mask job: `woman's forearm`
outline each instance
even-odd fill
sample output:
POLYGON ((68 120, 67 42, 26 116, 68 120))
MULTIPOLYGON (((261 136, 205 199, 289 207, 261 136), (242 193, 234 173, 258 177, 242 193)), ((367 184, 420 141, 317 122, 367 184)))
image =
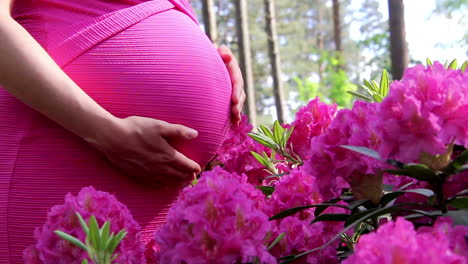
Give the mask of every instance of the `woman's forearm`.
POLYGON ((11 94, 23 102, 77 135, 89 141, 94 141, 100 128, 106 124, 110 124, 115 118, 93 100, 65 74, 47 53, 24 28, 10 17, 0 16, 0 85, 11 94))

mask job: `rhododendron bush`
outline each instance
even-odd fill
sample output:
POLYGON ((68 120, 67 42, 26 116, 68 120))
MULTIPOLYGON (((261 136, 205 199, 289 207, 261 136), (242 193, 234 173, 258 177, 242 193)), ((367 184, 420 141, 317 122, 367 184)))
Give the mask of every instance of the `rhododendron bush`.
MULTIPOLYGON (((374 94, 381 90, 379 100, 357 101, 351 109, 338 110, 336 105, 328 105, 315 98, 298 111, 292 123, 282 125, 276 122, 271 129, 261 125, 255 132, 245 117, 239 125, 232 127, 216 159, 216 167, 203 173, 197 183, 184 189, 168 214, 166 224, 155 234, 153 243, 158 245, 159 251, 146 253, 146 263, 331 263, 450 263, 457 264, 468 263, 468 102, 468 74, 463 70, 449 69, 438 63, 425 67, 420 65, 407 69, 401 81, 383 82, 375 88, 374 94)), ((25 251, 25 259, 29 263, 62 263, 54 260, 47 262, 48 258, 64 258, 66 263, 73 263, 72 258, 77 258, 77 264, 88 255, 73 244, 56 243, 60 238, 52 233, 59 229, 84 240, 84 234, 72 220, 75 211, 82 214, 86 221, 92 213, 101 222, 110 221, 112 230, 117 232, 124 227, 131 239, 124 238, 116 249, 115 263, 145 263, 141 245, 132 242, 138 241, 138 226, 131 218, 130 211, 116 216, 112 210, 128 210, 112 198, 102 198, 102 194, 92 189, 85 189, 90 195, 79 194, 77 198, 67 196, 65 205, 53 208, 44 227, 36 231, 37 243, 25 251), (98 209, 104 203, 111 205, 105 209, 98 209)))

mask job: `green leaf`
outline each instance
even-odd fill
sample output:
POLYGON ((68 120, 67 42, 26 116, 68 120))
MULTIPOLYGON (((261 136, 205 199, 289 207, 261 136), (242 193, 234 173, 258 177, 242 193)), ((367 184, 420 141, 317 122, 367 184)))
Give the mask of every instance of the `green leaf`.
POLYGON ((54 233, 63 239, 70 242, 71 243, 77 246, 86 251, 87 249, 86 245, 78 239, 70 235, 59 230, 55 230, 54 233))
POLYGON ((373 80, 369 83, 371 83, 373 87, 375 92, 378 93, 379 93, 380 88, 379 87, 378 83, 375 81, 373 80))
POLYGON ((275 140, 275 142, 279 145, 283 145, 282 138, 283 140, 284 128, 282 128, 278 120, 276 120, 273 125, 273 136, 275 140))
POLYGON ((393 191, 394 187, 395 187, 394 185, 384 184, 383 183, 383 188, 384 192, 389 192, 393 191))
POLYGON ((78 218, 82 228, 87 236, 89 233, 89 229, 86 223, 79 212, 75 212, 75 213, 78 218))
POLYGON ((314 216, 316 217, 322 213, 324 211, 331 205, 333 205, 342 200, 341 198, 333 198, 335 199, 331 199, 331 200, 321 204, 318 206, 317 207, 314 212, 314 216))
POLYGON ((468 160, 468 149, 466 149, 448 165, 443 169, 444 173, 448 174, 452 174, 454 173, 465 164, 468 160))
POLYGON ((433 65, 432 61, 428 58, 426 58, 426 62, 427 66, 432 66, 433 65))
POLYGON ((433 191, 428 189, 421 188, 419 189, 415 189, 403 191, 397 191, 388 193, 383 196, 382 197, 379 203, 380 204, 383 206, 385 206, 392 201, 398 197, 406 193, 414 193, 422 195, 428 197, 430 197, 434 195, 434 193, 433 191))
POLYGON ((356 92, 352 91, 346 91, 352 95, 356 96, 364 100, 369 102, 373 102, 374 100, 371 98, 356 92))
POLYGON ((268 246, 267 250, 270 250, 277 244, 285 237, 286 233, 282 232, 284 233, 279 234, 275 240, 268 246))
POLYGON ((373 86, 370 82, 365 79, 363 81, 366 87, 372 91, 374 92, 378 92, 378 88, 376 91, 373 86))
POLYGON ((356 208, 365 204, 366 203, 371 201, 366 199, 362 199, 360 200, 356 200, 350 203, 349 203, 348 207, 350 210, 354 210, 356 208))
POLYGON ((462 65, 460 69, 461 73, 464 73, 468 65, 468 61, 465 61, 462 65))
POLYGON ((88 264, 88 260, 86 259, 85 258, 82 262, 82 264, 88 264))
POLYGON ((260 128, 263 133, 270 138, 274 139, 273 138, 273 135, 271 130, 267 127, 263 125, 260 125, 260 128))
POLYGON ((382 160, 382 159, 379 154, 379 153, 374 150, 364 147, 359 146, 341 145, 340 146, 340 147, 344 148, 360 153, 378 160, 382 160))
POLYGON ((271 186, 257 186, 256 188, 260 190, 267 196, 268 196, 272 195, 275 190, 275 188, 271 186))
POLYGON ((286 133, 285 140, 283 147, 286 147, 288 141, 294 130, 294 126, 291 126, 287 131, 286 133))
POLYGON ((457 68, 457 60, 455 59, 449 64, 448 69, 456 70, 457 68))
POLYGON ((126 230, 124 229, 123 229, 114 237, 113 238, 111 242, 108 246, 107 251, 113 254, 113 253, 115 250, 115 249, 121 241, 127 234, 126 230))
POLYGON ((100 249, 99 244, 100 239, 99 234, 99 229, 97 221, 94 215, 91 215, 90 219, 89 220, 89 239, 93 248, 94 248, 98 251, 100 249))
POLYGON ((383 101, 383 97, 379 94, 378 95, 377 93, 373 95, 373 98, 375 102, 379 102, 379 103, 383 101))
POLYGON ((342 205, 330 203, 328 204, 323 203, 319 204, 302 206, 295 207, 287 209, 269 218, 269 220, 273 220, 285 218, 285 217, 293 215, 296 213, 306 209, 317 207, 327 206, 328 207, 337 207, 344 208, 348 209, 349 208, 345 205, 342 205))
POLYGON ((384 68, 381 75, 380 86, 379 94, 383 97, 385 97, 388 93, 389 86, 388 75, 387 71, 384 68))
POLYGON ((458 210, 456 211, 449 211, 444 215, 451 217, 454 222, 454 225, 461 225, 468 226, 468 210, 458 210))
POLYGON ((274 149, 276 144, 275 143, 272 139, 264 135, 261 135, 252 133, 248 133, 249 136, 256 141, 261 144, 271 149, 274 149))
POLYGON ((371 101, 372 100, 373 102, 372 95, 375 93, 365 85, 361 85, 361 87, 367 94, 371 101))
POLYGON ((108 239, 109 239, 110 227, 110 222, 108 221, 107 220, 101 228, 99 233, 100 237, 100 248, 103 249, 105 248, 105 245, 108 239))
POLYGON ((351 216, 347 214, 321 214, 312 221, 311 220, 311 224, 321 221, 345 221, 351 216))
POLYGON ((415 179, 423 181, 428 181, 432 182, 436 181, 440 181, 440 177, 436 174, 434 170, 424 164, 408 163, 410 164, 407 164, 403 165, 403 169, 397 170, 399 169, 393 170, 383 170, 386 172, 391 173, 397 175, 403 175, 408 176, 415 179))
POLYGON ((459 197, 454 199, 449 202, 449 205, 458 209, 468 209, 468 197, 459 197))
POLYGON ((253 151, 249 152, 252 154, 257 161, 265 167, 268 167, 268 162, 264 160, 264 158, 260 155, 257 153, 253 151))
POLYGON ((426 217, 435 218, 442 215, 442 211, 438 210, 434 211, 426 211, 414 209, 404 209, 404 211, 412 212, 415 214, 405 215, 404 218, 406 219, 410 219, 417 218, 425 216, 426 217))

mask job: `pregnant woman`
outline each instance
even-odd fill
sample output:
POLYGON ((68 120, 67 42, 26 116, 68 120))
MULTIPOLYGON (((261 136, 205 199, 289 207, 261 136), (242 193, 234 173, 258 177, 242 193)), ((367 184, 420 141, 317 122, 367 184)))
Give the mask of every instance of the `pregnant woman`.
POLYGON ((168 209, 177 196, 181 186, 191 180, 215 154, 223 140, 230 121, 238 122, 244 98, 242 79, 237 63, 227 48, 217 50, 201 30, 187 0, 0 0, 0 86, 0 159, 0 263, 22 263, 22 250, 32 243, 34 229, 45 222, 48 208, 62 202, 66 193, 76 194, 82 187, 92 185, 97 189, 115 194, 120 201, 127 205, 142 228, 144 243, 152 238, 155 230, 163 223, 168 209))

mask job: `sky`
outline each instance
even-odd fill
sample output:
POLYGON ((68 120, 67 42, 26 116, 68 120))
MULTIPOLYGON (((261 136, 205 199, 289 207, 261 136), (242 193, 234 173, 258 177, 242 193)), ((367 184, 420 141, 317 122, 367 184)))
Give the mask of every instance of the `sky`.
MULTIPOLYGON (((438 60, 444 62, 456 58, 460 66, 460 62, 468 59, 467 55, 468 47, 459 43, 468 27, 468 21, 465 17, 464 24, 458 24, 456 19, 448 19, 442 15, 433 15, 432 12, 435 8, 435 0, 404 0, 406 36, 408 44, 410 58, 425 62, 427 56, 433 61, 438 60)), ((381 13, 388 19, 388 5, 387 0, 379 0, 381 13)), ((468 10, 464 10, 464 14, 468 14, 468 10)))

